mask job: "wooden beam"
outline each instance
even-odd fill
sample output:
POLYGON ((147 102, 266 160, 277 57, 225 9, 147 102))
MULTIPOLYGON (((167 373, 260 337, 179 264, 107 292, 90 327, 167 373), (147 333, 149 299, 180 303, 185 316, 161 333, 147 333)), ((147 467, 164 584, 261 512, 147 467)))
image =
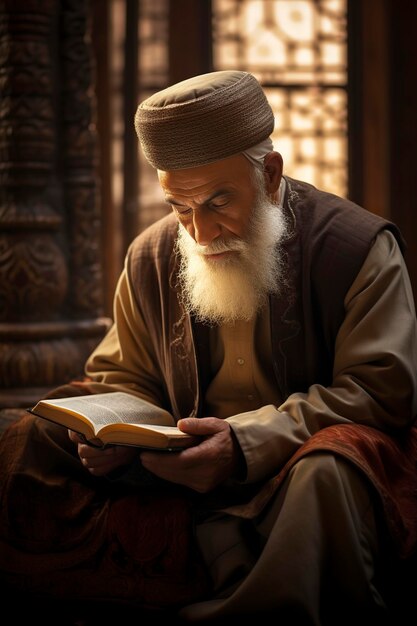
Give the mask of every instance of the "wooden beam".
POLYGON ((116 213, 116 208, 113 199, 113 167, 112 163, 113 129, 112 97, 113 88, 111 64, 110 60, 112 40, 111 27, 111 3, 100 0, 92 0, 92 40, 95 64, 95 86, 97 106, 97 117, 96 121, 98 148, 98 174, 100 182, 99 200, 101 209, 102 229, 102 256, 104 291, 104 303, 106 315, 112 316, 112 310, 113 294, 122 265, 121 237, 122 229, 120 211, 116 213))
POLYGON ((169 57, 170 61, 169 78, 170 84, 180 81, 192 76, 212 71, 212 55, 211 0, 170 0, 169 33, 169 57))
POLYGON ((390 196, 391 218, 400 226, 407 243, 406 259, 414 292, 415 300, 417 304, 417 208, 415 191, 417 171, 417 41, 416 33, 417 15, 417 4, 412 0, 390 0, 389 25, 390 23, 389 37, 391 50, 389 70, 390 76, 390 113, 389 124, 391 131, 391 160, 390 171, 391 175, 390 196))

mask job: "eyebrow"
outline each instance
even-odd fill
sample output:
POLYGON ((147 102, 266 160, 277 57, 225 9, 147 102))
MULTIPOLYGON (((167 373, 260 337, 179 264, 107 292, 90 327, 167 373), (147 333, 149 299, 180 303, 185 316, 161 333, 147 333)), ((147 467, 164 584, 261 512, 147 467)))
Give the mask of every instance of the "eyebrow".
MULTIPOLYGON (((201 206, 205 205, 209 203, 214 199, 217 197, 228 194, 230 193, 230 189, 226 189, 224 188, 216 191, 205 199, 200 205, 201 206)), ((165 199, 166 202, 175 206, 186 206, 184 203, 180 202, 173 197, 169 196, 166 196, 165 199)))

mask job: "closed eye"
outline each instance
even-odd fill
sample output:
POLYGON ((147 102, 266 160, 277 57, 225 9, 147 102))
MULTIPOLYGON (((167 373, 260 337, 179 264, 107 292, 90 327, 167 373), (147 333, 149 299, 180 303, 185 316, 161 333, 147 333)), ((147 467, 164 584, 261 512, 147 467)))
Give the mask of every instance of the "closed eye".
POLYGON ((178 204, 172 201, 169 202, 169 203, 172 209, 179 215, 187 215, 191 213, 192 213, 193 209, 184 205, 178 204))
MULTIPOLYGON (((210 197, 204 202, 200 206, 201 209, 205 208, 211 210, 217 211, 225 209, 229 206, 232 196, 230 192, 223 190, 219 190, 210 197)), ((174 198, 166 197, 166 200, 178 216, 188 216, 193 213, 194 209, 186 205, 183 205, 174 198)))
POLYGON ((209 207, 215 209, 221 209, 226 207, 229 203, 229 198, 230 197, 222 195, 224 196, 218 196, 212 199, 209 204, 209 207))
POLYGON ((189 208, 190 207, 172 205, 172 207, 177 214, 180 215, 187 215, 191 213, 192 213, 193 209, 189 208))

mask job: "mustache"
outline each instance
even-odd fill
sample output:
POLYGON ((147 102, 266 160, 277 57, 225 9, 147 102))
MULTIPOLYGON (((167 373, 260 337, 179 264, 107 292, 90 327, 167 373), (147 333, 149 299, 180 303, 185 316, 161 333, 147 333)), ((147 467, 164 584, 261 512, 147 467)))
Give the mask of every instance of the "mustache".
POLYGON ((246 249, 246 242, 240 239, 227 240, 217 239, 205 246, 204 246, 194 242, 194 245, 192 246, 193 252, 202 256, 222 253, 231 251, 234 252, 241 252, 246 249))

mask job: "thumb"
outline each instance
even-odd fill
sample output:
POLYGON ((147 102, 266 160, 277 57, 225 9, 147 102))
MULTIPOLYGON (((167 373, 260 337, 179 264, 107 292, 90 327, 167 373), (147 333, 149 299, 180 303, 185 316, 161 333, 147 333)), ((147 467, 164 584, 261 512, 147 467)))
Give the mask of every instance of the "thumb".
POLYGON ((221 419, 213 417, 200 418, 192 417, 189 417, 178 420, 177 425, 180 430, 189 434, 197 435, 201 435, 201 436, 214 434, 228 427, 228 424, 221 419))
POLYGON ((177 426, 178 428, 185 433, 194 434, 197 432, 199 426, 198 423, 200 421, 199 418, 191 417, 187 417, 189 418, 183 418, 179 420, 178 419, 177 426))

